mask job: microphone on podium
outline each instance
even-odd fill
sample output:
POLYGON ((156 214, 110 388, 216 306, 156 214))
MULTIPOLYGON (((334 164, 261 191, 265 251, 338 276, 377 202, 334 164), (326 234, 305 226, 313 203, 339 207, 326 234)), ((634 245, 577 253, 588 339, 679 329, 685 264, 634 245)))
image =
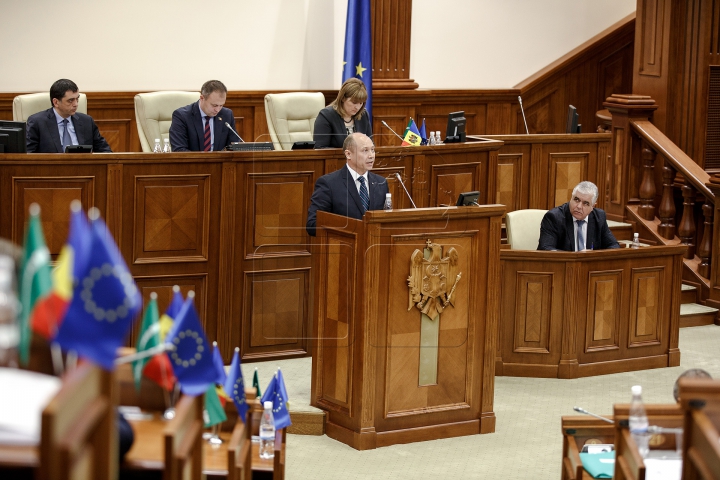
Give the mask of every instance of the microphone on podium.
POLYGON ((523 106, 521 96, 518 96, 518 98, 521 110, 523 117, 526 133, 527 134, 529 135, 529 131, 528 129, 523 106))
POLYGON ((614 424, 613 420, 598 415, 590 412, 580 407, 574 405, 573 410, 577 412, 589 415, 604 421, 608 423, 614 424))
POLYGON ((403 137, 402 137, 398 134, 383 120, 382 122, 381 120, 382 125, 386 127, 388 129, 397 137, 402 141, 404 141, 403 137))
MULTIPOLYGON (((238 137, 241 142, 245 143, 245 142, 237 132, 232 128, 228 122, 225 122, 225 126, 229 129, 238 137)), ((222 118, 219 119, 222 121, 222 118)))
POLYGON ((395 175, 397 179, 400 183, 407 196, 411 202, 412 206, 415 208, 417 208, 413 200, 405 186, 399 173, 396 172, 395 175))

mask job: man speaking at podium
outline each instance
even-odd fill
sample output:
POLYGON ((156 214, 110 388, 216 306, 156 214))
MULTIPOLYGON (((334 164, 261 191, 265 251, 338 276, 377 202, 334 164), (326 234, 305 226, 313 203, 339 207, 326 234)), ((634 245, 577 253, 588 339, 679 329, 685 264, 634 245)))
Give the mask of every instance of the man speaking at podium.
POLYGON ((576 251, 599 249, 610 249, 619 248, 619 244, 607 225, 606 215, 603 210, 594 208, 598 197, 598 187, 589 181, 582 181, 573 190, 570 201, 547 212, 541 223, 538 250, 553 250, 576 251))
POLYGON ((371 172, 375 157, 375 148, 371 139, 363 133, 354 133, 345 138, 343 148, 347 163, 344 167, 332 173, 324 175, 317 180, 309 208, 306 229, 310 236, 316 236, 316 212, 319 210, 361 220, 366 210, 382 210, 386 195, 389 191, 386 178, 371 172))

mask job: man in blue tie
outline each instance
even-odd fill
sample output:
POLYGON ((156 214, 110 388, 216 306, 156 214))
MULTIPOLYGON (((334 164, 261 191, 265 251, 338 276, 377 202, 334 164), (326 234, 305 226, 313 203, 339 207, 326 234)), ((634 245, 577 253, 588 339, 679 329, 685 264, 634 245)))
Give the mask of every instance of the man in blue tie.
POLYGON ((77 112, 80 95, 78 87, 73 81, 66 79, 59 79, 51 86, 50 93, 52 108, 39 112, 28 117, 26 143, 28 153, 64 153, 66 146, 79 145, 91 145, 94 152, 111 152, 110 147, 100 133, 92 117, 77 112))
POLYGON ((361 220, 366 210, 383 210, 385 196, 389 191, 387 181, 384 177, 370 172, 373 166, 375 158, 375 148, 371 139, 363 133, 354 133, 346 137, 343 147, 347 165, 332 173, 324 175, 317 180, 308 212, 306 230, 311 236, 315 236, 316 230, 316 212, 320 210, 361 220))
POLYGON ((541 223, 538 250, 554 250, 575 251, 619 248, 619 244, 607 225, 606 215, 603 210, 594 208, 599 194, 597 186, 588 181, 582 181, 573 190, 570 201, 551 210, 546 213, 541 223))

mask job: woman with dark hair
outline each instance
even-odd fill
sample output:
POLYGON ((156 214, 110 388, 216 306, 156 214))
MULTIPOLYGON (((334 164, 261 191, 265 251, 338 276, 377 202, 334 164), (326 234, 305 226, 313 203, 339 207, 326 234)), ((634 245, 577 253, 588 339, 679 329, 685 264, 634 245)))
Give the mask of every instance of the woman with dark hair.
POLYGON ((365 106, 368 96, 366 88, 362 81, 356 78, 352 78, 343 83, 336 99, 328 106, 319 112, 315 122, 313 137, 316 149, 325 148, 342 148, 345 138, 349 135, 356 132, 363 133, 372 139, 372 127, 365 106))

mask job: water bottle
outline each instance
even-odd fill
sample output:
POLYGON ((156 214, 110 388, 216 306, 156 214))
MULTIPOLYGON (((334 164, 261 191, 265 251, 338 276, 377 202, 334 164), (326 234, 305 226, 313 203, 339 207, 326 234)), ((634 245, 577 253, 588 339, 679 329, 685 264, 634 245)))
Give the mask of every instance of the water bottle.
POLYGON ((153 153, 162 153, 162 149, 160 141, 161 140, 156 138, 152 152, 153 153))
POLYGON ((18 349, 20 333, 17 318, 18 308, 19 304, 14 289, 15 266, 14 261, 10 256, 4 255, 0 255, 0 367, 17 367, 18 349))
POLYGON ((165 138, 167 139, 164 139, 164 144, 162 149, 162 153, 171 153, 171 148, 169 138, 165 138))
POLYGON ((260 458, 266 459, 270 459, 274 457, 274 450, 275 428, 274 418, 272 410, 273 402, 267 401, 263 403, 264 409, 261 419, 259 430, 260 443, 259 454, 260 458))
POLYGON ((428 145, 435 145, 436 143, 435 132, 431 131, 430 133, 430 137, 428 140, 428 145))
POLYGON ((632 244, 631 248, 636 249, 640 248, 639 233, 634 233, 633 237, 632 244))
POLYGON ((441 134, 440 131, 436 131, 435 138, 436 136, 436 143, 437 145, 442 144, 441 134))
POLYGON ((650 436, 648 433, 648 420, 642 399, 642 388, 640 385, 632 386, 632 399, 629 414, 629 427, 631 435, 637 446, 640 454, 645 459, 649 452, 649 444, 650 436))
POLYGON ((386 211, 390 211, 393 209, 391 193, 386 193, 386 195, 384 205, 384 210, 386 211))

